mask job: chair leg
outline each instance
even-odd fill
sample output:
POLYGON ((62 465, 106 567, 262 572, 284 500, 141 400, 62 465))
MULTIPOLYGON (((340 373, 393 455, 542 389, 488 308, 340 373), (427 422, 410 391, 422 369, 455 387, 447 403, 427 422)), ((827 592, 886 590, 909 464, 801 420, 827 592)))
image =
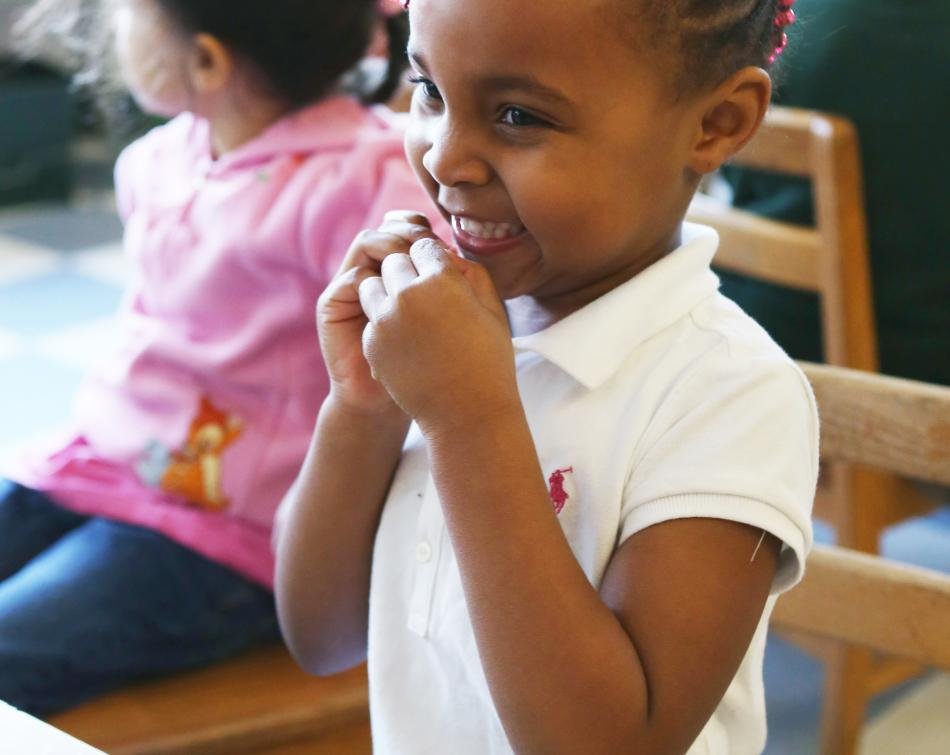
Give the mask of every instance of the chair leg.
POLYGON ((871 651, 841 645, 826 659, 824 693, 821 723, 820 746, 820 755, 854 755, 857 751, 857 746, 869 693, 869 684, 873 660, 871 651))
MULTIPOLYGON (((856 751, 868 699, 873 695, 872 683, 875 667, 875 657, 870 651, 840 644, 826 656, 824 693, 821 724, 820 751, 823 755, 853 755, 856 751)), ((834 492, 834 520, 839 545, 872 554, 880 553, 880 537, 885 526, 884 511, 895 498, 895 477, 869 469, 837 466, 832 477, 834 492)))
POLYGON ((834 471, 834 525, 836 529, 838 545, 876 555, 880 552, 880 537, 888 522, 886 512, 897 498, 897 482, 894 476, 868 469, 838 466, 834 471))

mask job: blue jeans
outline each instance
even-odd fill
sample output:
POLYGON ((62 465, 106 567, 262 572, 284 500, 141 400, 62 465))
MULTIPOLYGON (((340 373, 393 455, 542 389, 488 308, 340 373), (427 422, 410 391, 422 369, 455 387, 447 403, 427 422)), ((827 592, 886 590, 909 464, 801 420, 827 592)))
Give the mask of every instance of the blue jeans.
POLYGON ((136 679, 202 666, 225 658, 257 642, 279 638, 273 595, 269 591, 153 531, 101 518, 82 516, 60 507, 41 493, 0 480, 0 699, 35 716, 46 716, 136 679))

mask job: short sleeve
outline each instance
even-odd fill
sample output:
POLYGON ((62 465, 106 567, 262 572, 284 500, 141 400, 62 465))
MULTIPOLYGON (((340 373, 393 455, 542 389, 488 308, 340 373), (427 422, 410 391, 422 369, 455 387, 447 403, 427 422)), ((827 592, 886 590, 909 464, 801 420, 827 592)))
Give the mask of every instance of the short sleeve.
POLYGON ((772 534, 783 543, 779 565, 772 589, 776 594, 794 585, 801 577, 812 540, 810 517, 818 469, 818 421, 814 398, 806 379, 791 361, 778 358, 731 358, 724 347, 711 364, 697 371, 675 387, 657 411, 646 432, 625 489, 621 525, 621 540, 659 522, 681 518, 716 518, 740 522, 772 534))

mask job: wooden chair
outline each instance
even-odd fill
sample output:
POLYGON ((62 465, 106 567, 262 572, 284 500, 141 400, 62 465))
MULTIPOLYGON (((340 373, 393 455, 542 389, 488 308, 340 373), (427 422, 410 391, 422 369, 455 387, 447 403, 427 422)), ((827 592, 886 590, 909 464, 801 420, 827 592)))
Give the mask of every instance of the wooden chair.
MULTIPOLYGON (((778 600, 772 618, 772 626, 835 644, 845 643, 919 664, 950 670, 950 575, 901 564, 845 548, 816 546, 808 561, 806 575, 800 585, 778 600)), ((802 364, 816 394, 822 425, 821 453, 824 459, 869 466, 911 479, 950 486, 950 388, 827 366, 802 364)), ((855 750, 857 735, 851 741, 823 739, 823 752, 845 753, 855 750)), ((857 734, 861 718, 853 722, 857 734)))
MULTIPOLYGON (((826 360, 832 364, 876 373, 878 364, 858 140, 854 127, 846 119, 812 111, 772 106, 757 136, 732 160, 737 165, 810 179, 813 188, 815 228, 807 228, 764 218, 700 194, 691 205, 688 219, 715 227, 722 239, 715 266, 759 280, 818 293, 826 360)), ((921 495, 915 487, 896 475, 836 462, 823 463, 814 515, 834 525, 838 545, 877 554, 882 531, 898 521, 930 511, 937 503, 921 495)), ((845 648, 821 654, 827 668, 822 729, 826 753, 850 752, 868 697, 913 675, 920 668, 878 659, 863 650, 845 648)))
POLYGON ((721 244, 714 263, 719 268, 765 281, 818 293, 820 299, 825 356, 828 363, 871 371, 879 370, 871 291, 861 169, 857 135, 849 120, 813 111, 772 106, 755 138, 731 160, 740 166, 810 179, 813 190, 816 224, 813 229, 771 220, 727 205, 699 194, 690 209, 689 219, 712 226, 720 233, 721 244))
MULTIPOLYGON (((772 106, 755 138, 732 159, 736 165, 809 179, 813 186, 815 227, 808 228, 764 218, 700 194, 691 205, 688 219, 715 227, 722 243, 714 261, 715 267, 760 280, 816 293, 819 297, 826 362, 830 364, 874 372, 879 369, 874 320, 858 139, 854 127, 844 118, 808 110, 772 106)), ((836 528, 838 543, 861 551, 878 552, 880 533, 890 524, 932 509, 934 504, 892 475, 873 474, 854 476, 828 469, 816 500, 816 515, 831 522, 836 528), (861 517, 853 517, 850 486, 859 486, 862 500, 861 517)))
POLYGON ((330 755, 371 755, 368 715, 368 698, 365 667, 328 678, 311 677, 299 668, 283 646, 272 646, 256 650, 214 667, 135 685, 51 718, 50 724, 112 755, 227 755, 250 752, 259 755, 293 755, 307 753, 330 755))

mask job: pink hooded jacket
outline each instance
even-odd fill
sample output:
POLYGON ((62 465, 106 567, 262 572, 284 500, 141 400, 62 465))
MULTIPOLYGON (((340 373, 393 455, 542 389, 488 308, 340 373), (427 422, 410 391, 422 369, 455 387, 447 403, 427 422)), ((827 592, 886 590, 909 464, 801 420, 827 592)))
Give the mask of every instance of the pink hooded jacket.
POLYGON ((276 507, 296 475, 310 441, 316 413, 329 387, 314 327, 314 305, 358 230, 379 225, 386 210, 421 209, 446 230, 406 163, 396 116, 337 96, 279 121, 256 139, 212 161, 207 122, 186 113, 135 142, 121 155, 116 170, 117 197, 134 274, 117 319, 121 346, 79 391, 73 432, 53 450, 31 455, 11 477, 44 492, 71 509, 152 528, 261 584, 272 586, 271 528, 276 507))

